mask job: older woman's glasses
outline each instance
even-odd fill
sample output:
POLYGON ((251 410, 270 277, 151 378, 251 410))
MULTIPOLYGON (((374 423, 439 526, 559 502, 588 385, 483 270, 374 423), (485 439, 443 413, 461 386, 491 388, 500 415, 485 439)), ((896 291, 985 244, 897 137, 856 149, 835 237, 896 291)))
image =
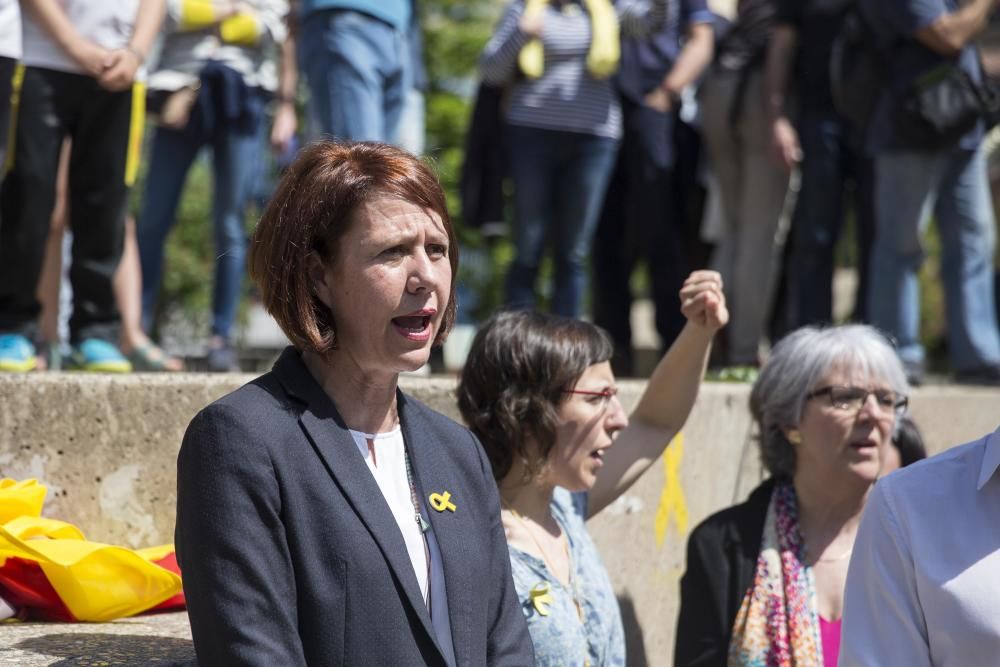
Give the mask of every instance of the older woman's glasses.
POLYGON ((908 398, 891 390, 883 389, 869 389, 861 387, 835 386, 827 386, 815 390, 806 395, 806 399, 810 400, 822 396, 828 396, 830 405, 839 410, 856 413, 861 410, 869 395, 874 396, 878 407, 884 412, 903 412, 908 404, 908 398))
POLYGON ((599 391, 571 389, 564 389, 562 393, 577 394, 592 397, 598 397, 600 406, 602 410, 607 408, 612 398, 618 395, 619 389, 615 385, 599 391))

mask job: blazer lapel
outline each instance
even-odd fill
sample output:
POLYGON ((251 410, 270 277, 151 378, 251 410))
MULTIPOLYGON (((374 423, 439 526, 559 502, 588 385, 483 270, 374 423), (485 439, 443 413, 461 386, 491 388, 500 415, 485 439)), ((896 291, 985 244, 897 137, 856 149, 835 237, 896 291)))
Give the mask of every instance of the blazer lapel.
POLYGON ((308 404, 299 420, 327 469, 354 510, 372 535, 426 631, 440 652, 429 613, 419 589, 417 579, 398 525, 379 487, 333 403, 308 371, 298 354, 293 348, 287 348, 275 365, 275 370, 287 392, 308 404))
MULTIPOLYGON (((471 514, 467 512, 436 511, 431 507, 429 495, 459 488, 454 467, 445 454, 446 449, 435 441, 435 430, 426 422, 419 408, 409 406, 404 394, 397 392, 397 402, 403 434, 409 451, 418 493, 426 507, 428 518, 440 549, 446 581, 446 590, 455 656, 458 664, 470 664, 467 651, 473 638, 468 623, 473 605, 469 595, 483 582, 475 582, 471 565, 482 559, 482 554, 473 550, 465 536, 475 528, 466 524, 471 514)), ((471 500, 466 498, 453 498, 457 504, 471 500)))

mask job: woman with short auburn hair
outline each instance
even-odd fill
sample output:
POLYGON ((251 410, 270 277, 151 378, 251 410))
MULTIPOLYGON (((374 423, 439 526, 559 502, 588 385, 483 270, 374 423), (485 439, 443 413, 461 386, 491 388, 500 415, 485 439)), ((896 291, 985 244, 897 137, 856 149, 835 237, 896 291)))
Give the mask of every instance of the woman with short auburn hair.
POLYGON ((320 142, 304 149, 283 178, 252 238, 251 270, 266 307, 292 341, 270 372, 205 408, 189 425, 179 456, 176 542, 198 662, 207 665, 531 665, 532 646, 513 586, 496 489, 485 453, 469 431, 398 390, 398 375, 425 365, 432 345, 443 340, 454 317, 455 238, 439 183, 426 165, 400 149, 381 144, 320 142))

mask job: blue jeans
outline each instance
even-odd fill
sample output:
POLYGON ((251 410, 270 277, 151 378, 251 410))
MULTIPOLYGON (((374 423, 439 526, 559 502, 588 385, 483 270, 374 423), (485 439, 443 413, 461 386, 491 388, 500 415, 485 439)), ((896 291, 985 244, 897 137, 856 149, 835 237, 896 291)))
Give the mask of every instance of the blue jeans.
POLYGON ((304 71, 309 88, 313 119, 317 122, 322 133, 341 139, 397 142, 405 94, 410 88, 411 67, 406 33, 362 12, 335 9, 312 12, 303 21, 300 29, 299 66, 304 71))
POLYGON ((908 363, 924 363, 924 351, 919 341, 919 297, 918 270, 925 257, 920 238, 933 212, 937 221, 942 247, 942 276, 944 284, 949 349, 953 370, 960 372, 1000 364, 1000 339, 995 308, 992 265, 995 243, 994 218, 984 157, 981 149, 974 151, 957 149, 934 153, 902 151, 885 153, 876 157, 876 232, 870 267, 871 280, 870 303, 872 323, 897 338, 899 356, 908 363))
POLYGON ((506 131, 510 173, 514 185, 515 221, 514 232, 515 258, 509 269, 506 282, 507 304, 515 308, 533 308, 535 304, 535 284, 547 240, 552 245, 555 271, 551 307, 553 313, 573 317, 580 317, 587 277, 586 262, 607 186, 615 163, 618 146, 618 140, 591 135, 508 125, 506 131))
MULTIPOLYGON (((258 127, 248 135, 231 128, 218 129, 211 140, 214 188, 212 213, 215 250, 215 274, 212 302, 212 334, 228 340, 234 323, 245 272, 247 239, 245 210, 253 183, 254 167, 263 157, 263 132, 266 128, 263 115, 258 113, 258 127)), ((166 239, 176 220, 176 210, 188 171, 204 142, 191 128, 197 127, 200 106, 195 104, 188 127, 183 130, 157 128, 153 136, 149 168, 137 232, 142 274, 142 323, 146 332, 151 329, 161 283, 166 239)), ((263 105, 263 97, 258 93, 258 103, 263 105)))
POLYGON ((874 166, 871 159, 849 145, 849 129, 846 123, 832 112, 805 110, 798 125, 799 134, 804 156, 801 168, 801 181, 791 228, 790 265, 788 271, 788 284, 791 312, 790 320, 793 327, 832 322, 832 286, 834 266, 834 251, 846 217, 847 192, 851 191, 856 223, 859 277, 854 318, 863 321, 868 321, 866 297, 869 257, 874 229, 874 166))

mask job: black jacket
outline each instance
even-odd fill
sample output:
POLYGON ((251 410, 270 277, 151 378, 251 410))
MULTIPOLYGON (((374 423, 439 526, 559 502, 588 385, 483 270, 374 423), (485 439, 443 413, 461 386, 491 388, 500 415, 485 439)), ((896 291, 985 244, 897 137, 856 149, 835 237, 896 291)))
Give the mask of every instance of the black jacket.
MULTIPOLYGON (((288 347, 272 371, 209 406, 195 417, 186 433, 179 457, 176 544, 199 665, 215 667, 243 666, 428 665, 443 667, 448 663, 438 645, 396 520, 331 400, 312 377, 294 349, 288 347)), ((468 430, 399 391, 396 403, 419 494, 450 492, 455 511, 429 511, 428 519, 441 550, 456 663, 462 666, 533 664, 532 644, 511 577, 509 555, 500 518, 499 497, 490 466, 479 443, 468 430)))
POLYGON ((762 539, 764 524, 775 481, 769 479, 756 488, 745 502, 723 510, 711 516, 695 528, 688 540, 687 569, 681 580, 681 596, 675 648, 675 666, 680 667, 725 667, 734 620, 747 591, 752 584, 762 539))

